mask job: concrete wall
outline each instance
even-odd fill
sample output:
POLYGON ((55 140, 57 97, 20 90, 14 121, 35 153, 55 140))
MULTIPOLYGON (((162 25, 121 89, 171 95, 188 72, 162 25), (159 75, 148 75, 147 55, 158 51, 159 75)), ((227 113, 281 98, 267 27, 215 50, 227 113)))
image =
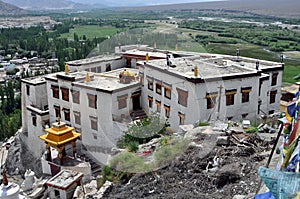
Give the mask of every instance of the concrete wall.
MULTIPOLYGON (((148 113, 158 110, 155 101, 156 100, 161 100, 161 117, 165 119, 165 111, 163 107, 165 103, 170 106, 170 118, 168 118, 172 128, 176 130, 179 125, 179 119, 178 112, 185 114, 185 120, 184 124, 192 124, 198 121, 207 121, 210 117, 210 120, 215 120, 218 118, 224 120, 229 118, 236 121, 243 119, 241 114, 248 114, 245 119, 255 120, 258 108, 258 104, 259 76, 240 78, 229 80, 217 80, 194 84, 182 78, 170 75, 145 66, 146 67, 140 67, 140 71, 144 73, 144 85, 142 88, 142 105, 148 113), (172 85, 171 99, 166 98, 164 95, 164 89, 162 86, 162 94, 157 94, 155 84, 158 80, 172 85), (215 92, 220 93, 220 85, 221 87, 221 98, 217 97, 215 106, 211 109, 207 109, 206 93, 210 93, 215 92), (178 103, 178 93, 176 87, 189 92, 188 93, 188 98, 187 107, 183 106, 178 103), (226 106, 226 99, 225 90, 236 89, 237 93, 234 96, 234 104, 226 106), (242 96, 241 89, 246 87, 251 87, 252 89, 249 95, 249 102, 242 103, 242 96), (147 75, 153 77, 154 81, 153 91, 148 89, 148 85, 147 75), (153 97, 153 107, 149 108, 148 96, 153 97), (221 99, 220 110, 218 113, 218 104, 220 98, 221 99)), ((279 102, 275 102, 274 107, 279 107, 279 102)), ((266 93, 265 87, 262 88, 262 93, 266 93)))
POLYGON ((38 136, 45 134, 44 129, 49 120, 49 115, 47 110, 45 109, 48 105, 46 85, 46 82, 42 84, 30 84, 24 80, 21 87, 22 91, 22 131, 23 135, 22 136, 22 140, 27 146, 29 150, 30 150, 34 157, 39 158, 45 149, 44 142, 41 141, 38 136), (33 117, 37 118, 36 119, 36 127, 33 123, 33 117), (27 95, 27 84, 29 87, 29 95, 27 95))

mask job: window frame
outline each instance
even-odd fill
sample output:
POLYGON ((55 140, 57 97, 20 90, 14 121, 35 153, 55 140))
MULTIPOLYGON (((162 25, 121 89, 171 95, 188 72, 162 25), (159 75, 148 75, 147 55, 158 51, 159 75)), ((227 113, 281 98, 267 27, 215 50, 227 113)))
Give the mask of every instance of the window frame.
POLYGON ((159 100, 155 100, 155 102, 157 107, 156 108, 156 112, 161 113, 161 101, 159 100))
POLYGON ((185 121, 185 114, 181 112, 178 112, 179 120, 179 125, 184 125, 185 121))
POLYGON ((26 87, 26 92, 27 96, 30 96, 30 85, 27 84, 26 87))
POLYGON ((178 88, 176 88, 178 95, 178 104, 183 105, 181 106, 187 107, 188 105, 188 91, 186 91, 182 89, 178 88))
POLYGON ((73 111, 74 117, 74 123, 78 125, 81 125, 81 113, 78 111, 73 111))
POLYGON ((118 108, 119 110, 127 107, 127 102, 128 94, 120 96, 117 97, 118 104, 118 108))
POLYGON ((273 86, 277 85, 278 76, 278 72, 274 73, 273 72, 271 79, 271 86, 273 86))
POLYGON ((252 91, 252 87, 243 87, 245 88, 241 88, 242 98, 241 102, 243 103, 250 102, 250 92, 252 91))
POLYGON ((226 106, 229 106, 234 105, 235 101, 235 95, 237 92, 237 90, 235 89, 229 89, 231 90, 226 90, 225 94, 226 96, 226 106))
POLYGON ((70 116, 70 109, 66 108, 63 108, 64 116, 65 121, 69 121, 69 123, 71 119, 70 116))
POLYGON ((147 97, 148 101, 148 106, 149 108, 153 108, 153 97, 148 95, 148 99, 147 97))
POLYGON ((59 86, 57 85, 51 85, 52 93, 52 97, 55 98, 59 99, 59 86))
POLYGON ((149 90, 153 91, 154 87, 153 89, 154 85, 154 78, 152 77, 147 76, 147 86, 149 90))
POLYGON ((98 117, 90 116, 89 115, 90 119, 90 126, 92 130, 98 131, 98 117))
POLYGON ((170 118, 170 112, 171 108, 170 110, 170 105, 164 104, 165 116, 166 118, 170 118))
POLYGON ((87 93, 88 99, 88 106, 91 108, 97 109, 97 96, 98 95, 94 94, 87 93))
POLYGON ((270 96, 269 103, 271 104, 276 102, 276 98, 277 90, 271 90, 270 92, 270 96))
POLYGON ((62 96, 62 100, 67 101, 69 101, 69 89, 67 88, 60 87, 62 88, 60 88, 62 96))
POLYGON ((80 104, 80 91, 75 90, 71 90, 72 98, 73 103, 80 104))
POLYGON ((161 95, 162 93, 162 83, 159 81, 157 81, 155 85, 156 85, 155 90, 157 94, 161 95))
POLYGON ((213 92, 209 93, 206 93, 206 98, 205 96, 207 104, 207 109, 211 109, 215 107, 217 96, 218 98, 218 92, 213 92))

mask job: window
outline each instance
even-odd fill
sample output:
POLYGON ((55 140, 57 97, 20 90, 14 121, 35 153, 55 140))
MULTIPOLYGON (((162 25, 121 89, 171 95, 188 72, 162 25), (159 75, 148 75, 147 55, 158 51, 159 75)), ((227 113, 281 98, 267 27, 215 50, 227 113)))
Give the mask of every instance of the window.
POLYGON ((185 118, 185 114, 180 112, 178 112, 179 120, 179 125, 184 125, 185 118))
POLYGON ((63 108, 65 120, 68 121, 70 121, 70 109, 64 108, 63 108))
POLYGON ((182 105, 183 106, 187 107, 187 101, 188 95, 188 91, 183 90, 179 88, 176 88, 176 89, 178 93, 178 103, 182 105))
POLYGON ((26 93, 29 97, 30 95, 30 86, 28 85, 26 85, 26 93))
POLYGON ((92 68, 91 67, 91 72, 94 72, 95 74, 96 70, 96 67, 92 68))
POLYGON ((62 98, 63 100, 68 101, 69 101, 69 89, 65 88, 61 88, 62 98))
POLYGON ((127 95, 119 96, 117 97, 118 103, 118 108, 121 109, 128 107, 127 106, 127 99, 128 95, 126 94, 127 95))
POLYGON ((216 99, 218 95, 218 92, 211 92, 213 93, 208 93, 206 94, 207 104, 207 109, 209 109, 213 108, 216 103, 216 99))
POLYGON ((165 113, 165 117, 169 118, 170 116, 170 106, 165 104, 164 105, 165 113))
POLYGON ((96 117, 90 116, 91 125, 91 129, 96 130, 97 132, 98 128, 98 118, 96 117))
POLYGON ((30 115, 32 116, 32 122, 33 126, 37 126, 37 118, 35 114, 30 115))
POLYGON ((141 71, 139 74, 139 81, 142 86, 144 86, 144 75, 141 71))
POLYGON ((272 75, 271 86, 275 86, 277 83, 277 81, 278 73, 273 73, 272 75))
POLYGON ((242 118, 245 119, 248 115, 248 113, 244 113, 243 115, 242 113, 242 118))
POLYGON ((172 89, 171 85, 164 82, 163 84, 164 90, 164 96, 169 99, 171 99, 171 93, 172 89))
POLYGON ((153 91, 153 78, 148 76, 147 75, 148 89, 153 91))
POLYGON ((227 106, 232 105, 234 105, 234 95, 236 94, 237 90, 236 89, 232 89, 230 90, 226 90, 226 104, 227 106))
POLYGON ((88 95, 88 99, 89 107, 97 109, 97 95, 90 94, 86 94, 88 95))
POLYGON ((242 98, 242 103, 249 102, 249 93, 251 92, 252 88, 253 87, 247 87, 245 88, 241 88, 242 98))
POLYGON ((74 111, 73 114, 74 112, 75 124, 81 125, 81 116, 80 112, 74 111))
POLYGON ((156 100, 157 112, 160 113, 161 111, 161 102, 158 100, 156 100))
POLYGON ((106 64, 106 72, 112 71, 111 70, 111 64, 107 63, 109 64, 106 64))
POLYGON ((149 96, 148 97, 148 102, 149 108, 152 108, 153 106, 153 97, 149 96))
POLYGON ((54 190, 54 193, 56 198, 60 198, 60 194, 59 190, 54 190))
POLYGON ((75 103, 79 104, 80 102, 80 92, 75 90, 72 90, 71 93, 72 93, 73 103, 75 103))
POLYGON ((60 106, 56 105, 54 105, 55 115, 56 117, 60 117, 60 106))
POLYGON ((275 91, 270 91, 270 104, 273 103, 275 103, 276 99, 277 90, 273 90, 275 91))
POLYGON ((162 91, 162 86, 161 82, 157 82, 156 85, 156 93, 161 95, 162 91))
POLYGON ((51 85, 51 86, 53 97, 59 99, 59 87, 56 85, 51 85))

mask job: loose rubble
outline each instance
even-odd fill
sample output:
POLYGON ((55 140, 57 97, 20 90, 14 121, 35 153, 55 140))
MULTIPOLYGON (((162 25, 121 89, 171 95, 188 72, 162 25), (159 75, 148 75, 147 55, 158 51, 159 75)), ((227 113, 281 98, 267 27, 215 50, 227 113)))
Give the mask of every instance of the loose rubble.
POLYGON ((184 136, 191 139, 191 143, 187 150, 168 165, 156 171, 143 174, 137 174, 126 184, 115 184, 103 194, 104 198, 126 198, 130 195, 130 198, 201 198, 206 199, 217 198, 253 198, 259 182, 257 174, 258 166, 263 165, 265 160, 268 155, 267 151, 271 149, 272 140, 263 139, 257 134, 248 134, 241 132, 243 130, 235 128, 220 132, 215 132, 209 127, 195 128, 184 136))

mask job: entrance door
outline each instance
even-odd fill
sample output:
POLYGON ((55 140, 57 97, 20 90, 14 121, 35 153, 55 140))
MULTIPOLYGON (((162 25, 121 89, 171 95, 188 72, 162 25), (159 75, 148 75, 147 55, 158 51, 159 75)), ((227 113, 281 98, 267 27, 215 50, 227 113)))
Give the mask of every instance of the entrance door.
POLYGON ((140 110, 141 109, 140 104, 140 94, 135 94, 137 95, 133 95, 132 98, 133 110, 135 111, 136 110, 140 110))

